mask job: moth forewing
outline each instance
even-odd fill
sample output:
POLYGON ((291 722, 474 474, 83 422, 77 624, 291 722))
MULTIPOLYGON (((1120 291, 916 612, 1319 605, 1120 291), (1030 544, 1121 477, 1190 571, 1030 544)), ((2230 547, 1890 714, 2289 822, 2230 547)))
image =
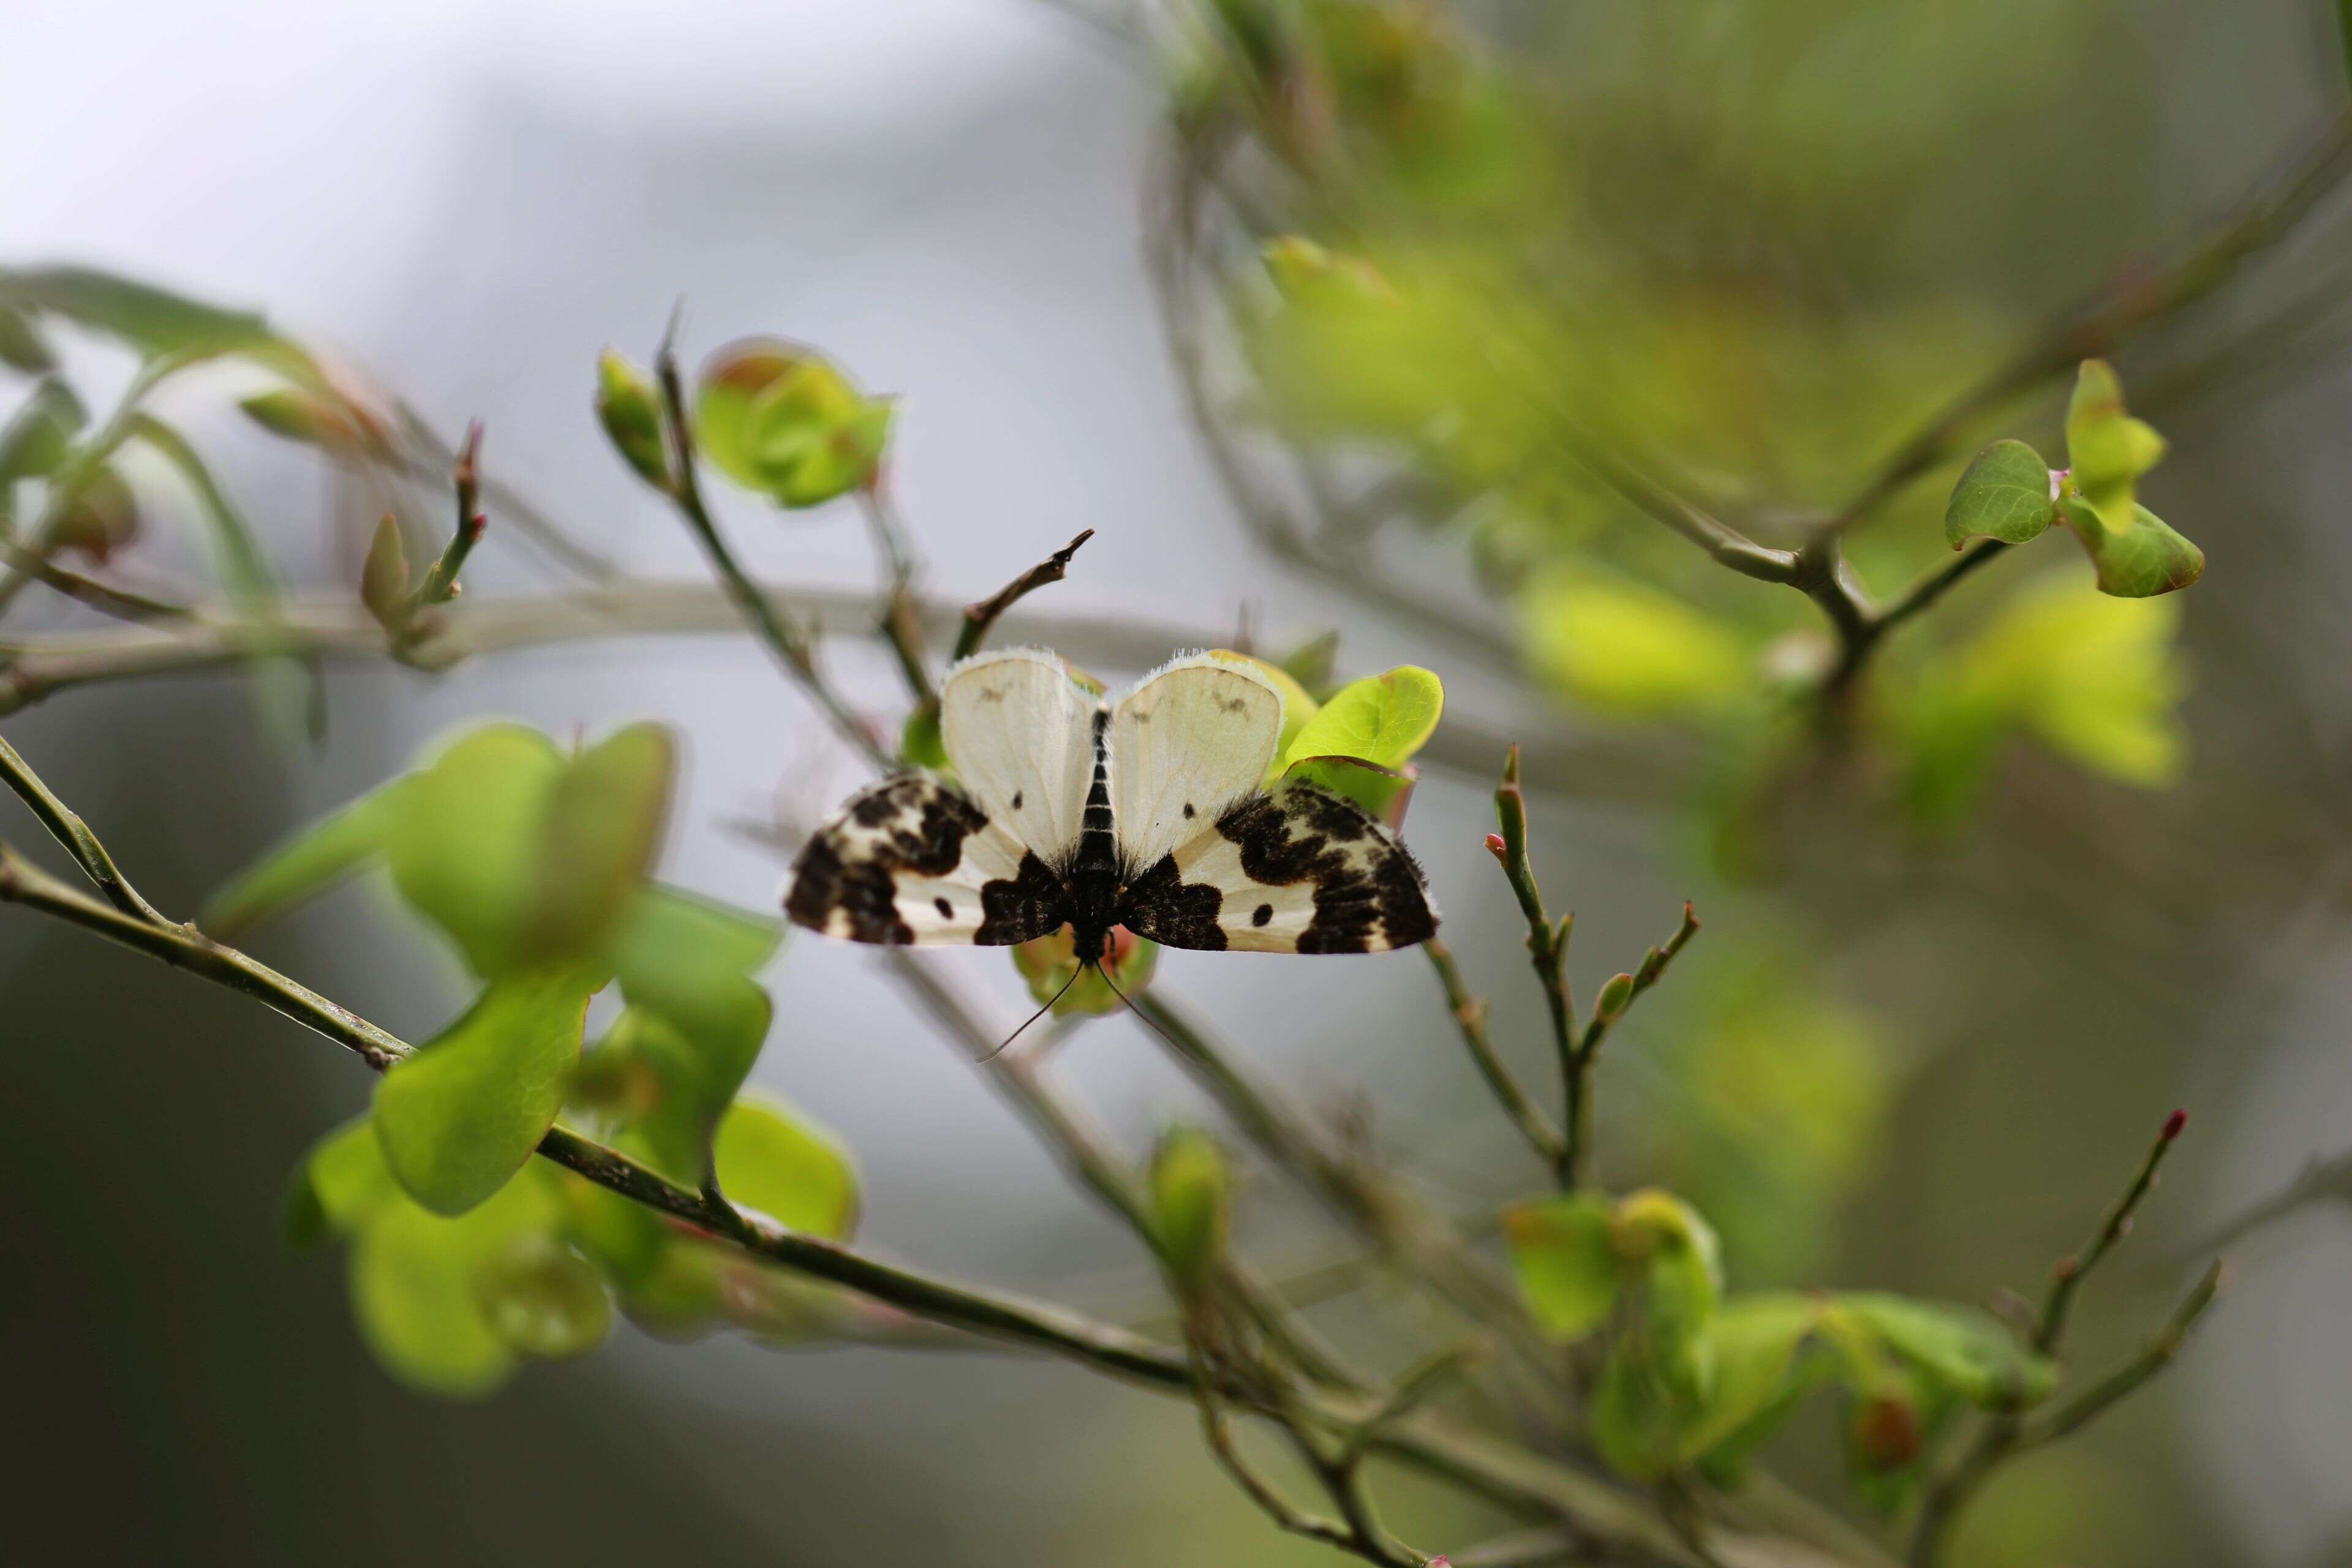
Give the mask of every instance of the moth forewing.
POLYGON ((1076 849, 1095 763, 1092 721, 1099 700, 1074 682, 1059 657, 1040 648, 1017 648, 972 656, 951 668, 940 686, 941 743, 962 787, 992 822, 1054 868, 1062 867, 1076 849))
POLYGON ((1271 764, 1283 724, 1283 698, 1272 683, 1248 666, 1206 653, 1181 657, 1147 676, 1114 707, 1108 735, 1111 795, 1120 859, 1130 871, 1143 872, 1199 834, 1239 800, 1257 788, 1271 764))

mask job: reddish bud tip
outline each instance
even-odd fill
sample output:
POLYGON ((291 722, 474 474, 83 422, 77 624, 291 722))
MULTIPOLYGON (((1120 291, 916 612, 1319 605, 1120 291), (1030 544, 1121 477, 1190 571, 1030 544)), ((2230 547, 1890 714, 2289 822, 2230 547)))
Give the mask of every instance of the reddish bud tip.
POLYGON ((2185 1127, 2188 1118, 2185 1109, 2176 1109, 2165 1121, 2159 1137, 2164 1142, 2168 1142, 2178 1138, 2185 1127))
POLYGON ((1506 841, 1499 833, 1490 833, 1486 836, 1485 847, 1500 863, 1507 860, 1507 850, 1506 841))

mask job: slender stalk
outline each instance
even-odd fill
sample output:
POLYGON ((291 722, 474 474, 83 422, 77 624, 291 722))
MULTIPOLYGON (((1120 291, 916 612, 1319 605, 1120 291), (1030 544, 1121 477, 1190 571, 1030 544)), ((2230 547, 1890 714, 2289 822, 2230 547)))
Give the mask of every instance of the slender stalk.
POLYGON ((1444 992, 1448 1005, 1468 1054, 1495 1098, 1538 1158, 1555 1171, 1564 1163, 1566 1149, 1560 1133, 1535 1103, 1495 1050, 1487 1026, 1487 1004, 1468 992, 1450 949, 1440 939, 1431 938, 1423 946, 1444 992))
POLYGON ((478 508, 478 455, 482 431, 478 421, 471 425, 453 467, 456 520, 451 539, 419 585, 409 603, 408 612, 449 602, 458 594, 457 574, 486 528, 486 519, 478 508))
POLYGON ((2031 1338, 2033 1347, 2043 1354, 2055 1354, 2061 1346, 2073 1300, 2088 1274, 2129 1230, 2137 1209, 2157 1184, 2158 1169, 2186 1125, 2186 1111, 2176 1110, 2164 1123, 2134 1179, 2105 1216, 2100 1227, 2083 1251, 2062 1259, 2053 1268, 2052 1279, 2031 1338))
POLYGON ((1563 1136, 1555 1168, 1559 1185, 1570 1189, 1582 1180, 1590 1146, 1590 1108, 1573 1020, 1573 997, 1564 967, 1574 916, 1567 914, 1555 922, 1549 915, 1529 858, 1526 805, 1520 781, 1520 748, 1514 743, 1506 753, 1502 780, 1495 794, 1500 833, 1489 837, 1488 847, 1501 866, 1528 924, 1527 949, 1544 996, 1563 1087, 1563 1136))
MULTIPOLYGON (((1953 1520, 1998 1468, 2018 1454, 2071 1434, 2151 1378, 2173 1359, 2190 1327, 2211 1303, 2226 1275, 2217 1261, 2140 1357, 2053 1410, 2031 1419, 2016 1409, 2000 1411, 1988 1419, 1958 1460, 1930 1485, 1913 1529, 1907 1562, 1915 1568, 1931 1568, 1939 1559, 1944 1539, 1953 1520)), ((2129 1230, 2136 1211, 2156 1184, 2158 1168, 2186 1124, 2186 1113, 2177 1110, 2165 1121, 2145 1160, 2085 1248, 2059 1261, 2041 1309, 2024 1332, 2029 1344, 2039 1353, 2055 1356, 2062 1345, 2073 1301, 2084 1279, 2129 1230)))
POLYGON ((962 626, 955 642, 950 662, 960 661, 978 651, 989 630, 1004 613, 1033 591, 1063 580, 1076 552, 1095 534, 1092 528, 1081 531, 1066 544, 985 599, 965 606, 962 626))
POLYGON ((25 760, 4 738, 0 738, 0 777, 68 852, 116 911, 152 924, 171 923, 132 888, 88 825, 41 781, 25 760))
POLYGON ((887 773, 897 766, 897 758, 836 693, 817 665, 808 638, 750 578, 719 531, 701 497, 693 437, 672 340, 666 336, 655 362, 656 375, 662 397, 676 479, 671 499, 739 609, 785 671, 824 711, 837 731, 877 768, 887 773))

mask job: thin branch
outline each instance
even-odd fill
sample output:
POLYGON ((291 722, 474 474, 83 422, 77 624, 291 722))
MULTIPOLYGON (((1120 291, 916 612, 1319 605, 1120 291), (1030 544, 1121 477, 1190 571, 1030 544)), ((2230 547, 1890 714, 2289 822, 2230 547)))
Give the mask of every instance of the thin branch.
POLYGON ((1930 1489, 1916 1522, 1906 1562, 1914 1568, 1935 1568, 1950 1528, 1959 1513, 2000 1466, 2020 1455, 2063 1438, 2085 1426, 2155 1377, 2176 1358, 2188 1334, 2227 1283, 2227 1265, 2218 1260, 2211 1265, 2167 1322, 2137 1356, 2067 1402, 2030 1421, 2011 1415, 1989 1422, 1959 1462, 1930 1489))
POLYGON ((136 624, 192 619, 197 613, 189 605, 146 595, 56 565, 52 561, 4 538, 0 538, 0 563, 91 608, 114 618, 136 624))
MULTIPOLYGON (((585 581, 608 584, 623 575, 617 563, 574 540, 568 531, 544 514, 521 490, 486 469, 478 475, 481 497, 516 533, 540 548, 550 559, 585 581)), ((446 480, 457 460, 457 449, 443 439, 421 416, 405 403, 395 403, 394 411, 410 447, 422 454, 403 453, 398 459, 401 471, 422 481, 436 485, 446 480)))
POLYGON ((471 425, 453 467, 456 520, 450 541, 425 575, 409 603, 407 615, 424 607, 446 604, 459 592, 457 574, 485 530, 486 519, 478 507, 478 454, 482 431, 479 422, 471 425))
MULTIPOLYGON (((2174 1356, 2189 1326, 2210 1305, 2224 1277, 2217 1262, 2171 1321, 2138 1359, 2055 1410, 2031 1421, 2015 1407, 1997 1412, 1984 1425, 1962 1457, 1929 1487, 1913 1531, 1907 1561, 1916 1568, 1929 1568, 1938 1561, 1945 1535, 1956 1516, 1997 1468, 2018 1453, 2071 1433, 2149 1379, 2174 1356)), ((2165 1122, 2143 1163, 2083 1252, 2062 1258, 2053 1269, 2051 1286, 2025 1336, 2038 1353, 2055 1356, 2062 1345, 2073 1301, 2084 1279, 2129 1230, 2137 1209, 2156 1184, 2158 1170, 2185 1125, 2186 1112, 2176 1110, 2165 1122)))
POLYGON ((1678 927, 1663 945, 1650 948, 1639 966, 1626 978, 1630 981, 1622 997, 1611 998, 1605 986, 1578 1045, 1578 1058, 1582 1069, 1589 1072, 1599 1048, 1611 1029, 1635 1000, 1654 985, 1672 962, 1701 930, 1692 904, 1685 900, 1678 927))
POLYGON ((2005 541, 1988 539, 1979 541, 1958 553, 1955 558, 1920 579, 1886 605, 1876 616, 1874 635, 1882 635, 1930 606, 1964 579, 2012 547, 2005 541))
POLYGON ((665 336, 654 365, 662 397, 676 475, 672 499, 738 607, 785 671, 825 712, 838 732, 881 771, 891 771, 898 763, 892 751, 878 742, 869 727, 845 704, 820 671, 806 637, 749 577, 720 533, 703 500, 698 480, 694 442, 671 336, 665 336))
POLYGON ((2064 1404, 2027 1423, 2018 1443, 2019 1453, 2062 1439, 2086 1426, 2122 1399, 2136 1392, 2176 1359, 2189 1331, 2229 1283, 2228 1265, 2218 1259, 2211 1264, 2161 1331, 2131 1361, 2064 1404))
POLYGON ((1496 1051, 1488 1033, 1488 1005, 1467 990, 1450 949, 1434 936, 1422 945, 1445 993, 1447 1003, 1467 1052, 1496 1100, 1547 1168, 1557 1171, 1564 1163, 1566 1150, 1561 1134, 1534 1102, 1496 1051))
POLYGON ((155 924, 170 923, 131 887, 88 825, 43 783, 21 755, 4 739, 0 739, 0 779, 19 797, 118 912, 155 924))
POLYGON ((2227 1219, 2192 1247, 2183 1250, 2186 1257, 2214 1253, 2309 1205, 2328 1201, 2352 1206, 2352 1151, 2327 1160, 2312 1159, 2294 1181, 2277 1193, 2249 1206, 2227 1219))
POLYGON ((1518 901, 1528 925, 1527 948, 1545 999, 1564 1093, 1563 1136, 1554 1171, 1562 1187, 1573 1187, 1581 1180, 1590 1145, 1590 1112, 1573 1021, 1573 999, 1564 966, 1573 924, 1572 913, 1553 921, 1548 912, 1529 858, 1526 804, 1520 782, 1520 749, 1515 743, 1506 753, 1502 780, 1495 794, 1500 832, 1487 840, 1518 901))
POLYGON ((2086 1276, 2129 1230, 2137 1209, 2157 1183, 2158 1169, 2186 1125, 2186 1111, 2177 1110, 2166 1121, 2133 1181, 2110 1210, 2098 1231, 2082 1252, 2061 1259, 2053 1271, 2053 1278, 2031 1338, 2034 1349, 2044 1354, 2056 1354, 2062 1342, 2073 1300, 2086 1276))
POLYGON ((991 627, 1007 610, 1034 590, 1063 580, 1076 552, 1093 536, 1095 531, 1089 528, 992 595, 964 607, 961 628, 954 644, 950 663, 961 660, 978 651, 991 627))

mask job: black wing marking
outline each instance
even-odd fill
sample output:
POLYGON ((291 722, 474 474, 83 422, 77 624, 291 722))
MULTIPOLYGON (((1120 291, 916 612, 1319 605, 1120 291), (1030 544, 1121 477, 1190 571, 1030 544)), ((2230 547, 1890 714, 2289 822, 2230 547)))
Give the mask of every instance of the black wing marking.
POLYGON ((1433 935, 1438 921, 1419 868, 1404 847, 1353 803, 1303 784, 1235 802, 1209 826, 1132 880, 1119 920, 1140 935, 1179 948, 1314 953, 1377 952, 1413 945, 1433 935))
POLYGON ((928 775, 906 773, 867 787, 805 845, 794 863, 783 905, 793 921, 832 936, 869 943, 1007 945, 1050 933, 1068 920, 1063 886, 1039 858, 965 796, 928 775))

